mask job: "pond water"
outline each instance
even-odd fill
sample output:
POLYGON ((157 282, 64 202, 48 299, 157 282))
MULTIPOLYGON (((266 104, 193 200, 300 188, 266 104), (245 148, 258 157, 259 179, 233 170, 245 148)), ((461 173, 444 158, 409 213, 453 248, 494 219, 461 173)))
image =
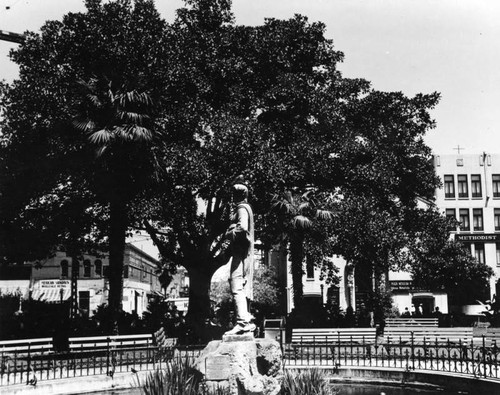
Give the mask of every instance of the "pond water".
POLYGON ((337 384, 332 387, 338 390, 338 395, 382 395, 380 394, 388 395, 430 395, 434 394, 449 395, 456 395, 460 393, 447 391, 415 388, 405 388, 393 386, 358 384, 337 384))

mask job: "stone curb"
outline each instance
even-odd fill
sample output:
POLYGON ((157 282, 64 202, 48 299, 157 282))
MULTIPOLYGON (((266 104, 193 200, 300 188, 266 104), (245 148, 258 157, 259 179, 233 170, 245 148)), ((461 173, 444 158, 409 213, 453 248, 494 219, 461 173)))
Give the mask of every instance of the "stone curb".
POLYGON ((135 373, 116 373, 113 378, 105 375, 88 376, 76 377, 64 379, 41 381, 35 386, 20 384, 0 387, 0 395, 32 395, 49 394, 53 395, 74 394, 81 394, 138 387, 138 381, 143 382, 147 376, 152 371, 142 371, 135 373))

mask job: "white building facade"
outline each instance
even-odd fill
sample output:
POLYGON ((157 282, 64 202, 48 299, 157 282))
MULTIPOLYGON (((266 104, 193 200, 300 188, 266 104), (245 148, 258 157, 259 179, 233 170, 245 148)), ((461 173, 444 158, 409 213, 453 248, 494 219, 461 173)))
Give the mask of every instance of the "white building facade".
MULTIPOLYGON (((109 257, 106 253, 101 256, 84 255, 82 261, 78 262, 76 268, 71 257, 67 256, 65 252, 59 251, 53 257, 34 263, 30 263, 25 266, 29 271, 29 278, 9 279, 0 279, 0 292, 5 293, 21 294, 24 299, 30 298, 51 303, 63 303, 69 300, 71 296, 71 278, 73 269, 77 271, 77 301, 80 314, 91 317, 99 305, 107 304, 109 291, 108 271, 109 267, 109 257)), ((149 296, 161 293, 161 287, 156 270, 158 261, 141 250, 131 244, 126 244, 124 260, 123 310, 129 313, 135 312, 140 316, 146 311, 149 303, 149 296)))
MULTIPOLYGON (((461 224, 451 231, 451 237, 467 246, 475 258, 493 269, 494 275, 490 278, 489 287, 486 293, 491 298, 500 293, 500 154, 477 153, 477 154, 435 155, 434 160, 435 171, 442 181, 442 187, 435 191, 435 205, 445 215, 455 219, 461 224)), ((406 307, 411 310, 413 305, 423 305, 425 313, 430 314, 437 306, 442 313, 459 312, 469 315, 480 315, 484 308, 481 304, 462 306, 449 306, 447 293, 414 288, 410 272, 389 272, 389 282, 393 295, 394 304, 402 313, 406 307)), ((324 304, 328 296, 344 310, 351 305, 355 311, 362 301, 364 290, 360 286, 359 273, 354 273, 341 257, 334 257, 335 264, 339 269, 340 282, 338 286, 330 287, 320 280, 320 273, 318 269, 309 270, 304 263, 304 297, 321 298, 324 304)), ((288 313, 293 307, 291 291, 292 286, 290 276, 287 276, 287 299, 288 313)))
MULTIPOLYGON (((456 219, 460 224, 457 228, 452 229, 452 237, 466 245, 478 261, 484 263, 493 269, 494 274, 490 279, 488 294, 490 298, 497 294, 500 271, 500 154, 477 153, 479 154, 436 155, 434 161, 436 172, 441 179, 443 186, 437 190, 435 195, 437 207, 448 217, 456 219)), ((479 305, 463 306, 462 312, 469 314, 478 314, 484 309, 479 305)))

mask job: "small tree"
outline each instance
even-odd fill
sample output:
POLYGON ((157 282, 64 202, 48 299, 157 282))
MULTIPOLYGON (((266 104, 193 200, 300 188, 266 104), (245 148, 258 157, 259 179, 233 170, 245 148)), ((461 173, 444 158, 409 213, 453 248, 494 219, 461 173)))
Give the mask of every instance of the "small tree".
POLYGON ((325 221, 333 219, 333 212, 325 208, 327 202, 320 202, 314 190, 309 190, 301 194, 294 194, 290 191, 286 191, 281 198, 275 197, 272 208, 276 215, 276 228, 280 242, 288 246, 290 253, 294 304, 297 308, 301 306, 303 295, 303 285, 304 263, 306 259, 313 260, 315 256, 311 253, 307 258, 305 252, 306 237, 308 239, 308 243, 311 250, 313 245, 317 246, 321 245, 328 246, 325 242, 325 237, 321 240, 322 244, 314 243, 314 237, 318 227, 315 228, 315 221, 325 221))

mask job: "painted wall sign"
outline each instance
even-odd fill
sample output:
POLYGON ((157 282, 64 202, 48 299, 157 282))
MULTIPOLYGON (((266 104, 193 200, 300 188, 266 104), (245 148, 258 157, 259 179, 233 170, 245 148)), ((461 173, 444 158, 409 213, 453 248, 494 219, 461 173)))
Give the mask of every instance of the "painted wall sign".
POLYGON ((46 289, 65 288, 70 288, 71 283, 70 280, 40 280, 36 283, 38 283, 38 287, 41 289, 46 289))
POLYGON ((500 233, 498 234, 457 234, 455 235, 455 239, 456 241, 467 242, 500 242, 500 233))

